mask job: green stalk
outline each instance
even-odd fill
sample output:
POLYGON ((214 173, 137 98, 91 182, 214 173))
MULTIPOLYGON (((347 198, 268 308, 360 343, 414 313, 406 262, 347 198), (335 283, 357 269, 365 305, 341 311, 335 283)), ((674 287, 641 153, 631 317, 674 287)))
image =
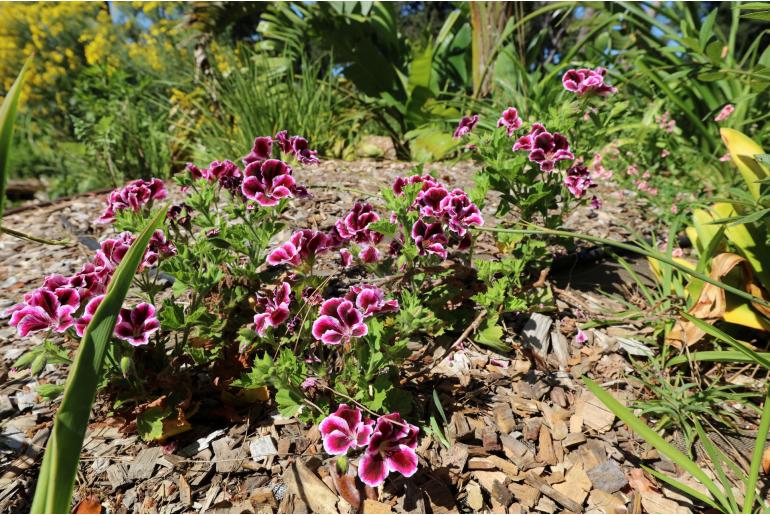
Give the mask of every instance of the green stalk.
POLYGON ((61 404, 54 418, 53 429, 47 445, 40 472, 31 509, 31 513, 71 513, 71 498, 78 467, 80 453, 108 347, 118 315, 153 232, 163 223, 167 210, 165 205, 157 213, 134 242, 116 270, 107 288, 107 292, 87 328, 68 376, 61 404))
POLYGON ((769 386, 765 399, 762 416, 760 422, 752 458, 750 472, 747 480, 745 498, 743 508, 743 513, 750 513, 753 507, 756 491, 756 486, 762 461, 762 457, 767 438, 768 432, 770 429, 770 388, 769 386))
POLYGON ((744 299, 770 308, 770 303, 762 299, 737 288, 713 279, 707 275, 689 268, 662 253, 646 249, 639 246, 618 242, 614 240, 568 231, 548 229, 535 226, 535 229, 509 229, 497 227, 478 227, 473 230, 480 231, 523 235, 542 234, 567 238, 579 239, 608 245, 657 260, 673 267, 682 272, 721 288, 744 299))
POLYGON ((1 220, 4 209, 6 187, 9 173, 9 164, 10 152, 13 138, 14 126, 23 84, 27 70, 30 64, 32 57, 28 58, 16 80, 6 95, 0 107, 0 218, 1 220))

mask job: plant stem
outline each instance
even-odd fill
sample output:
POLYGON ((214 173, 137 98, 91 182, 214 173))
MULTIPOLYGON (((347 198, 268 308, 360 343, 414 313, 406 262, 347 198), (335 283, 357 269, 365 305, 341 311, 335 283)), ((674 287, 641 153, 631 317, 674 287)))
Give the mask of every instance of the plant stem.
POLYGON ((746 487, 745 498, 743 506, 743 512, 748 514, 752 512, 756 491, 756 485, 763 459, 763 453, 769 430, 770 430, 770 387, 768 387, 763 408, 763 411, 759 426, 752 458, 750 472, 746 482, 746 487))

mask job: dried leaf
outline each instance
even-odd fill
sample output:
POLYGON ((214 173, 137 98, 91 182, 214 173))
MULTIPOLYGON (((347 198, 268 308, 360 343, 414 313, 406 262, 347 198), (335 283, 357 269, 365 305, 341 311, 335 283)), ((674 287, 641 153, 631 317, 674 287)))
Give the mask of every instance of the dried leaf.
POLYGON ((100 514, 102 510, 102 507, 99 499, 96 495, 90 494, 81 500, 74 509, 73 513, 78 514, 100 514))
MULTIPOLYGON (((708 323, 713 324, 724 317, 727 306, 724 289, 707 282, 703 287, 698 299, 688 313, 693 316, 708 323)), ((722 253, 712 258, 710 277, 717 281, 722 281, 735 267, 739 266, 743 274, 744 289, 757 296, 765 298, 766 293, 754 283, 752 273, 747 261, 741 256, 731 253, 722 253)), ((678 320, 667 337, 666 342, 679 348, 683 345, 689 346, 699 341, 706 333, 690 321, 684 320, 678 320)))
POLYGON ((647 478, 643 469, 639 468, 634 468, 629 473, 629 486, 641 494, 656 492, 654 484, 647 478))

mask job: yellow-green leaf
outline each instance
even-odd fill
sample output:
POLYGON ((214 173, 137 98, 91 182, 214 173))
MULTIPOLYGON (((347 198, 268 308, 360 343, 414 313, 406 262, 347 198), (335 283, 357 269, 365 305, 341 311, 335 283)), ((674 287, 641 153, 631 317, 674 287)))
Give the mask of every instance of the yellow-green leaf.
POLYGON ((748 186, 749 191, 755 200, 759 198, 760 194, 760 184, 757 182, 766 178, 769 174, 767 168, 758 162, 753 156, 765 153, 762 148, 750 138, 741 132, 733 129, 725 128, 721 128, 720 133, 723 141, 726 145, 731 158, 738 168, 748 186))

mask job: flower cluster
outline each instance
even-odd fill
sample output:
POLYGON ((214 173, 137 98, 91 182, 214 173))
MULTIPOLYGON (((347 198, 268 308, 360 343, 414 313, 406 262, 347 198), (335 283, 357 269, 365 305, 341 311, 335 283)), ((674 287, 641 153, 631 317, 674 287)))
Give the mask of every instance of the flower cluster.
POLYGON ((161 200, 167 198, 168 193, 162 180, 154 178, 149 181, 140 180, 135 180, 130 182, 122 188, 112 191, 108 197, 107 206, 102 215, 97 219, 97 223, 111 223, 115 220, 116 212, 124 210, 130 210, 137 212, 155 200, 161 200))
POLYGON ((240 196, 255 201, 262 206, 274 206, 283 198, 295 196, 308 196, 305 188, 296 184, 291 166, 282 160, 273 158, 273 145, 276 144, 284 155, 293 155, 301 164, 310 164, 319 162, 316 151, 309 149, 307 140, 300 136, 286 137, 286 131, 280 131, 275 137, 263 136, 255 138, 251 151, 241 159, 245 168, 242 170, 230 160, 214 161, 207 168, 202 169, 191 163, 186 164, 188 172, 193 179, 205 179, 210 182, 217 182, 234 196, 240 196))
POLYGON ((257 301, 258 306, 264 311, 254 316, 255 331, 263 337, 269 327, 277 328, 286 321, 290 315, 291 291, 290 283, 284 282, 274 289, 272 297, 262 296, 258 296, 257 301))
POLYGON ((287 131, 284 130, 277 133, 274 137, 266 136, 256 137, 253 147, 249 154, 242 158, 245 165, 269 159, 273 156, 273 144, 276 143, 281 152, 286 155, 292 155, 300 164, 314 164, 319 162, 316 151, 309 149, 308 141, 304 137, 298 136, 287 137, 287 131))
POLYGON ((676 121, 673 119, 668 111, 667 111, 660 115, 656 115, 655 119, 661 129, 662 129, 668 133, 673 133, 676 126, 676 121))
MULTIPOLYGON (((97 308, 105 296, 100 294, 89 299, 85 305, 80 317, 76 318, 75 314, 89 297, 81 297, 74 288, 62 287, 52 290, 44 286, 24 296, 24 302, 11 307, 7 312, 11 314, 10 325, 16 328, 21 338, 42 331, 51 331, 62 333, 73 327, 78 336, 82 337, 97 308)), ((155 307, 147 303, 141 303, 132 309, 121 308, 113 334, 118 338, 126 341, 135 346, 147 344, 151 334, 159 330, 160 324, 156 316, 155 307)))
POLYGON ((475 128, 479 120, 479 116, 475 114, 471 116, 463 116, 453 134, 453 138, 459 139, 468 134, 475 128))
POLYGON ((312 264, 317 256, 329 250, 331 245, 331 238, 324 232, 307 229, 303 229, 294 233, 288 242, 283 243, 269 254, 266 261, 269 265, 274 266, 282 264, 289 264, 296 267, 302 264, 312 264))
POLYGON ((596 186, 591 177, 591 174, 587 167, 580 165, 574 165, 568 169, 564 178, 564 182, 571 194, 578 198, 582 198, 587 190, 596 186))
POLYGON ((267 159, 263 161, 254 161, 248 164, 244 171, 244 177, 241 187, 242 192, 245 197, 255 201, 262 206, 274 206, 283 198, 292 197, 298 193, 298 188, 292 174, 292 168, 285 162, 275 159, 267 159))
POLYGON ((574 160, 576 156, 571 152, 569 143, 564 135, 557 132, 551 133, 540 123, 534 123, 530 131, 527 135, 520 137, 513 146, 513 151, 519 151, 521 150, 529 152, 529 160, 538 164, 541 170, 545 172, 552 172, 559 161, 566 160, 574 160))
MULTIPOLYGON (((362 247, 358 255, 359 259, 365 263, 373 263, 379 261, 381 255, 375 246, 384 238, 382 234, 369 228, 371 224, 381 219, 369 203, 356 202, 352 210, 336 222, 330 236, 334 246, 339 247, 347 243, 354 243, 362 247)), ((348 266, 353 259, 348 249, 341 249, 340 253, 344 266, 348 266)))
MULTIPOLYGON (((11 315, 10 325, 16 328, 21 338, 42 331, 64 332, 71 328, 81 337, 101 300, 108 284, 117 267, 128 251, 135 238, 130 232, 124 232, 113 238, 104 239, 92 261, 85 263, 79 272, 69 277, 57 274, 46 277, 41 288, 25 294, 24 301, 9 308, 5 313, 11 315), (81 316, 75 316, 79 311, 81 316)), ((148 336, 159 329, 155 315, 155 308, 148 304, 135 314, 133 310, 124 310, 116 323, 115 336, 135 345, 146 344, 148 336), (141 317, 146 324, 138 324, 141 317), (125 324, 119 333, 118 326, 125 324), (132 324, 129 330, 128 322, 132 324)), ((161 257, 168 257, 176 254, 176 248, 166 237, 161 229, 154 231, 140 265, 140 270, 155 266, 161 257)))
POLYGON ((393 192, 402 196, 404 187, 409 184, 423 184, 412 207, 418 211, 420 216, 411 229, 410 234, 421 255, 436 255, 446 260, 450 236, 446 231, 453 233, 459 238, 458 250, 465 250, 470 246, 471 240, 467 230, 472 226, 482 226, 484 222, 479 209, 462 189, 457 188, 450 190, 430 175, 421 176, 415 175, 407 178, 397 177, 393 185, 393 192))
POLYGON ((505 127, 509 137, 512 137, 513 133, 521 127, 522 121, 518 114, 517 108, 510 107, 503 111, 501 116, 498 120, 497 127, 505 127))
POLYGON ((313 323, 312 332, 313 337, 327 345, 333 345, 348 344, 352 338, 359 338, 368 334, 368 328, 363 321, 363 315, 351 301, 339 297, 326 300, 321 306, 319 318, 313 323))
POLYGON ((352 338, 359 338, 369 333, 364 319, 377 314, 397 311, 399 307, 397 300, 385 300, 384 294, 380 288, 368 285, 353 286, 344 297, 337 297, 328 299, 322 303, 319 314, 319 318, 313 323, 312 332, 314 338, 327 345, 348 344, 352 338))
POLYGON ((363 453, 358 464, 358 476, 364 484, 374 487, 381 485, 391 472, 399 472, 405 477, 410 477, 417 471, 418 459, 416 451, 419 429, 403 420, 400 414, 394 413, 378 417, 376 421, 364 419, 361 410, 341 403, 335 412, 324 419, 319 426, 325 451, 333 455, 344 455, 351 449, 362 449, 363 453))
POLYGON ((610 94, 616 93, 617 89, 605 83, 606 69, 600 67, 593 70, 585 68, 568 70, 562 77, 562 82, 565 89, 580 96, 587 94, 592 94, 604 97, 610 94))

